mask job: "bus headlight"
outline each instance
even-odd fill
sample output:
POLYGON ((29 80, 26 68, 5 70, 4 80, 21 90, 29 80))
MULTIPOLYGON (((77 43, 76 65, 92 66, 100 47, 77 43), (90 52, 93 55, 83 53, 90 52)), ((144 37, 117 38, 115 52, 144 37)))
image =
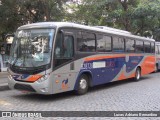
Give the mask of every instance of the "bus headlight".
POLYGON ((44 75, 40 78, 39 79, 37 82, 41 83, 41 82, 45 81, 49 78, 49 74, 45 74, 47 75, 44 75))

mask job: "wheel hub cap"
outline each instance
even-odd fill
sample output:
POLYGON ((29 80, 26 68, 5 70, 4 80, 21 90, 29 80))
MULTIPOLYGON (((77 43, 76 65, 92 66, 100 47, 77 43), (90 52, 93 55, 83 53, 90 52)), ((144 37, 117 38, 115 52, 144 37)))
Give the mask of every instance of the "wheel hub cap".
POLYGON ((87 85, 87 84, 86 80, 82 79, 81 78, 80 84, 80 88, 85 89, 87 85))

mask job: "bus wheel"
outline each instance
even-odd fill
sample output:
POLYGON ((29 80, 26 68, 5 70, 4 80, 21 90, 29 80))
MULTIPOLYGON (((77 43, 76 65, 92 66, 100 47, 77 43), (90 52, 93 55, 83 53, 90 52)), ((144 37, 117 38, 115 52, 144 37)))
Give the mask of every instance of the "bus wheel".
POLYGON ((88 82, 88 76, 84 74, 82 75, 81 76, 78 82, 78 88, 76 92, 78 95, 82 95, 86 93, 88 90, 89 85, 88 82))
POLYGON ((136 69, 135 76, 135 80, 138 81, 140 80, 141 76, 141 71, 139 67, 136 69))

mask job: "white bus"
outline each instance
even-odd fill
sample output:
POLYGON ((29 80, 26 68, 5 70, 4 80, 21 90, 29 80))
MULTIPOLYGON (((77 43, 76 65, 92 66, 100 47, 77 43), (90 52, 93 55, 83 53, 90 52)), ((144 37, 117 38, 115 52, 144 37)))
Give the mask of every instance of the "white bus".
POLYGON ((18 90, 34 92, 41 94, 54 94, 69 91, 75 90, 79 94, 85 94, 90 87, 114 81, 121 80, 129 78, 135 78, 135 80, 139 80, 142 76, 150 73, 155 71, 155 40, 147 38, 136 36, 129 33, 121 30, 107 29, 86 26, 73 23, 61 22, 44 22, 42 23, 37 23, 26 25, 19 27, 15 35, 11 50, 10 58, 9 63, 9 78, 8 82, 11 89, 18 89, 18 90))

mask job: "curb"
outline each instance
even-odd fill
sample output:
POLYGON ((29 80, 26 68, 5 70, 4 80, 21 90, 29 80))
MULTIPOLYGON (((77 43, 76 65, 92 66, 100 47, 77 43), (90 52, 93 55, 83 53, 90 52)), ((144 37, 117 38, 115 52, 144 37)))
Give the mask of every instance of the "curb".
POLYGON ((2 76, 4 77, 0 77, 0 79, 3 78, 8 78, 8 76, 2 76))
POLYGON ((8 83, 2 83, 4 84, 0 84, 0 93, 2 91, 9 90, 9 88, 8 83))
POLYGON ((1 75, 0 73, 0 78, 8 78, 8 75, 1 75))

